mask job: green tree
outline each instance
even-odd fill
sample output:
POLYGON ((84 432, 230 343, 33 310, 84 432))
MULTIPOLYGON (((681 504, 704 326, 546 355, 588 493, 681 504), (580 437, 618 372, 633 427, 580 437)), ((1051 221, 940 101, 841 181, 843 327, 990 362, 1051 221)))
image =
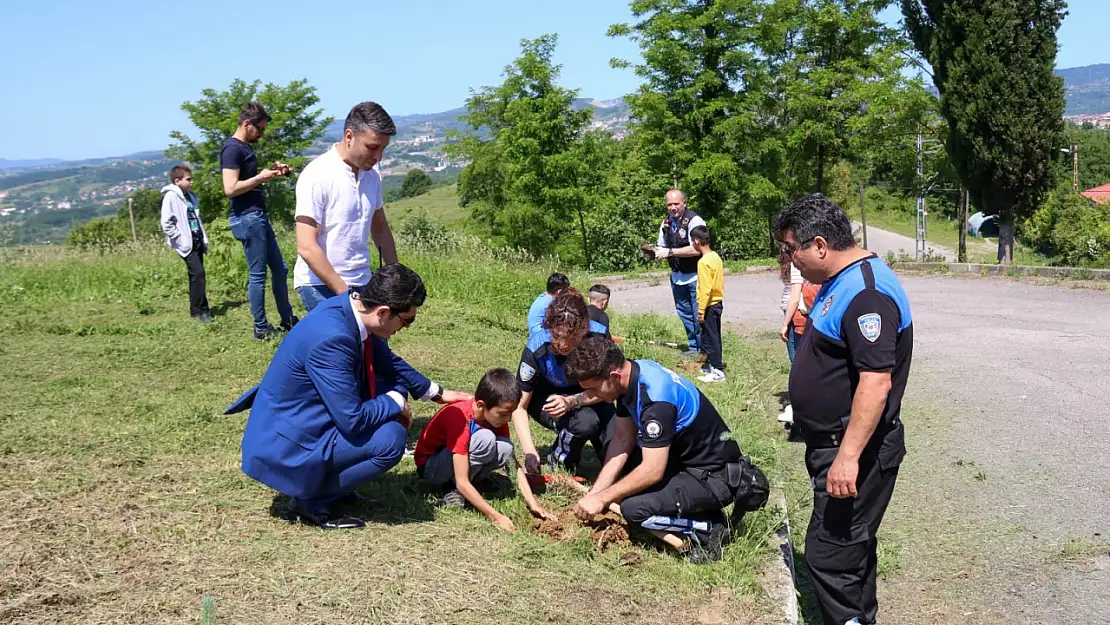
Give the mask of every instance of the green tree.
POLYGON ((400 194, 402 198, 415 197, 424 194, 431 190, 432 186, 432 180, 422 169, 412 169, 406 175, 402 183, 400 190, 400 194))
MULTIPOLYGON (((755 0, 635 0, 629 5, 637 23, 612 25, 607 33, 613 37, 628 37, 640 45, 643 61, 637 64, 613 58, 613 67, 631 67, 644 81, 636 93, 626 96, 635 122, 631 133, 651 174, 669 185, 676 181, 688 197, 688 205, 708 219, 722 244, 736 255, 765 255, 768 247, 767 224, 770 214, 781 206, 786 197, 773 178, 786 160, 784 146, 771 132, 768 115, 772 60, 764 51, 764 44, 782 35, 780 14, 764 10, 768 3, 755 0)), ((661 210, 661 195, 654 200, 661 210)))
MULTIPOLYGON (((1079 191, 1110 183, 1110 130, 1079 126, 1068 123, 1065 129, 1065 135, 1059 148, 1069 149, 1073 143, 1078 144, 1079 160, 1079 191)), ((1073 160, 1070 153, 1057 152, 1053 164, 1053 183, 1071 183, 1073 174, 1073 160)))
POLYGON ((475 220, 486 225, 495 236, 514 246, 522 247, 536 254, 548 254, 558 250, 575 231, 565 226, 578 220, 580 240, 586 240, 578 210, 584 209, 576 199, 584 190, 581 163, 572 157, 592 114, 591 109, 575 110, 573 104, 578 92, 557 85, 560 67, 551 61, 557 41, 557 35, 545 35, 536 39, 521 41, 521 55, 505 68, 503 84, 474 91, 467 102, 468 112, 460 117, 472 132, 454 135, 460 141, 447 147, 450 154, 471 160, 459 178, 460 201, 470 208, 475 220))
POLYGON ((949 125, 947 150, 955 169, 977 208, 1000 217, 999 261, 1006 264, 1012 262, 1014 226, 1034 213, 1053 184, 1052 163, 1062 144, 1064 102, 1063 81, 1053 73, 1057 49, 1057 32, 1067 9, 1065 0, 901 0, 906 27, 918 51, 928 60, 934 71, 934 82, 940 93, 940 108, 949 125))
POLYGON ((134 214, 137 236, 144 237, 162 234, 160 223, 162 194, 159 189, 145 188, 131 192, 122 202, 117 210, 116 217, 130 228, 128 206, 127 199, 131 199, 132 203, 131 209, 134 214))
MULTIPOLYGON (((303 152, 323 135, 333 118, 324 116, 315 89, 304 79, 293 81, 284 86, 268 83, 264 86, 257 80, 251 83, 236 79, 227 90, 204 89, 198 101, 182 103, 182 108, 200 132, 200 139, 194 139, 179 130, 169 134, 174 141, 166 151, 167 157, 184 161, 192 165, 195 191, 198 196, 202 218, 208 221, 225 213, 228 201, 223 193, 219 158, 222 144, 236 131, 240 107, 247 102, 256 100, 262 103, 272 118, 262 139, 253 147, 261 168, 277 160, 288 164, 297 172, 308 162, 303 152)), ((266 195, 268 212, 278 220, 291 224, 295 207, 294 189, 295 181, 290 177, 269 182, 261 186, 266 195)))
POLYGON ((807 163, 813 172, 798 172, 792 194, 815 188, 819 192, 826 193, 826 170, 841 161, 849 162, 852 180, 857 184, 866 184, 875 163, 882 155, 900 146, 913 146, 913 136, 925 130, 927 114, 932 100, 920 79, 909 79, 903 74, 910 44, 899 32, 884 25, 877 13, 890 4, 889 0, 802 0, 796 12, 786 12, 797 20, 796 45, 787 51, 787 59, 778 75, 782 84, 786 141, 793 163, 807 163))

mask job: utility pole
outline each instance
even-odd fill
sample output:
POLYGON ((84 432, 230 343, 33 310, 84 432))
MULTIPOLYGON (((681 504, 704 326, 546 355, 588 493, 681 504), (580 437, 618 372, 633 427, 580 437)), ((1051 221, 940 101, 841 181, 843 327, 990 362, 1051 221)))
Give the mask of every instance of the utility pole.
POLYGON ((1071 151, 1073 158, 1073 192, 1078 193, 1079 191, 1078 155, 1078 143, 1073 141, 1071 151))
POLYGON ((862 228, 862 245, 864 249, 868 249, 867 230, 867 226, 865 212, 865 188, 863 182, 859 182, 860 206, 860 212, 862 228))
POLYGON ((969 206, 969 191, 961 185, 959 191, 959 231, 958 262, 963 263, 967 263, 967 253, 966 249, 969 206))
POLYGON ((924 196, 923 163, 923 137, 919 134, 915 141, 917 158, 916 169, 916 183, 917 189, 916 208, 915 257, 919 260, 923 258, 927 252, 926 231, 926 205, 924 196))
POLYGON ((137 243, 137 237, 133 212, 133 200, 130 196, 127 200, 129 215, 130 224, 133 241, 137 243))

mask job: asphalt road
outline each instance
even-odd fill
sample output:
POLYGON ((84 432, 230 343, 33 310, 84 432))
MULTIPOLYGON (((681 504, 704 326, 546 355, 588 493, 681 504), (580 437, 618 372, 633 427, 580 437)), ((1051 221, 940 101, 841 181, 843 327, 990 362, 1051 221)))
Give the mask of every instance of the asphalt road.
MULTIPOLYGON (((867 230, 868 250, 883 258, 891 251, 897 257, 901 252, 913 256, 915 249, 915 239, 906 236, 868 226, 867 230)), ((933 254, 943 256, 945 260, 954 260, 956 256, 953 251, 944 247, 929 243, 926 249, 931 249, 933 254)), ((853 229, 862 229, 862 224, 857 222, 852 222, 853 229)))
MULTIPOLYGON (((915 345, 910 384, 903 410, 910 452, 884 530, 901 542, 900 571, 881 584, 882 615, 887 623, 1110 623, 1110 402, 1102 385, 1110 382, 1110 292, 1028 284, 1002 278, 961 278, 902 275, 914 315, 915 345)), ((732 275, 725 280, 725 320, 751 331, 777 330, 781 320, 778 304, 782 285, 775 273, 732 275)), ((666 279, 657 286, 629 284, 616 288, 611 303, 616 310, 675 314, 666 279)), ((757 340, 772 340, 764 333, 756 333, 757 340)))

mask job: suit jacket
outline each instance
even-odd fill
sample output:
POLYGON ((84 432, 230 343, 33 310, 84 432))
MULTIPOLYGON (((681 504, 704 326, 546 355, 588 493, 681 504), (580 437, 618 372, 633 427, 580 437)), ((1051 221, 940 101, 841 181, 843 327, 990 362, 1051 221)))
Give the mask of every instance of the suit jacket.
POLYGON ((230 414, 251 408, 242 442, 242 470, 250 477, 290 496, 309 499, 320 491, 329 469, 334 441, 341 436, 355 446, 363 445, 380 425, 397 417, 401 411, 395 400, 385 394, 392 390, 415 397, 423 396, 432 383, 391 351, 386 341, 371 335, 377 397, 371 398, 365 374, 365 357, 357 319, 347 293, 326 300, 293 328, 283 340, 260 383, 237 400, 225 413, 230 414))

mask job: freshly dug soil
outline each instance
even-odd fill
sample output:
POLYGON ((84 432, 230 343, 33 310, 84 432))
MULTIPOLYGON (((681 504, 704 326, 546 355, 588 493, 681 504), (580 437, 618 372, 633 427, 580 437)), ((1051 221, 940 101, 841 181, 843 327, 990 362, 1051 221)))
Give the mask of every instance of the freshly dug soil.
POLYGON ((628 546, 630 542, 626 524, 624 520, 612 512, 608 512, 588 522, 581 522, 575 516, 572 508, 567 507, 555 511, 556 520, 542 519, 533 519, 532 524, 533 532, 554 541, 572 540, 574 527, 581 526, 588 528, 591 543, 601 552, 613 546, 620 547, 628 546))

